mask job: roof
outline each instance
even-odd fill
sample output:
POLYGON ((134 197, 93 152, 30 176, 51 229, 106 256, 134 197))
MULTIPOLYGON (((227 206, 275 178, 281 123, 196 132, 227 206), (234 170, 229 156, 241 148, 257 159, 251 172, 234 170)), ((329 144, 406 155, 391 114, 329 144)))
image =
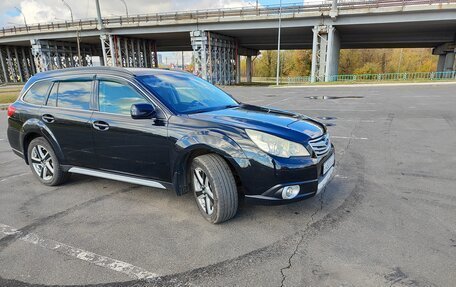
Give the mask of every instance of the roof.
POLYGON ((51 77, 55 75, 70 75, 74 74, 87 72, 94 73, 100 73, 100 72, 120 75, 129 76, 133 76, 148 75, 160 73, 187 73, 180 70, 173 70, 153 68, 127 68, 115 67, 99 66, 97 67, 85 67, 67 68, 61 69, 42 72, 36 74, 33 78, 37 79, 51 77))

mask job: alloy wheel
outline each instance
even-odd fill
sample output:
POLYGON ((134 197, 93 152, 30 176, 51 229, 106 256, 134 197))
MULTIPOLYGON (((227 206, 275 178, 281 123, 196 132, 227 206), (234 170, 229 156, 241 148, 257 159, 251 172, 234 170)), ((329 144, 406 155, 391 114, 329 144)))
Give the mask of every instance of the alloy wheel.
POLYGON ((54 167, 51 155, 48 150, 44 147, 40 145, 36 145, 32 150, 31 155, 31 162, 35 172, 39 177, 45 181, 53 180, 54 172, 54 167))
POLYGON ((195 168, 193 172, 193 176, 194 190, 198 204, 207 215, 211 215, 214 211, 214 196, 212 191, 211 184, 209 178, 204 171, 200 168, 195 168))

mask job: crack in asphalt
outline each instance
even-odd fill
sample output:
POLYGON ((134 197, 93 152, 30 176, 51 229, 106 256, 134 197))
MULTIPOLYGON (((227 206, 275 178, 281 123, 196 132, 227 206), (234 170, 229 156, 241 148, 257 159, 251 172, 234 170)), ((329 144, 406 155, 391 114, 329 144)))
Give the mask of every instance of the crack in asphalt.
MULTIPOLYGON (((227 268, 235 269, 240 268, 246 269, 250 266, 255 266, 264 261, 268 257, 276 257, 283 256, 283 250, 290 246, 287 243, 288 239, 284 238, 270 245, 252 251, 237 257, 206 266, 178 273, 161 276, 152 280, 139 280, 82 285, 70 285, 72 286, 123 287, 132 286, 136 287, 169 286, 188 286, 194 282, 198 286, 198 281, 208 282, 208 278, 216 278, 226 272, 227 268)), ((320 195, 320 207, 311 215, 311 219, 306 225, 306 229, 300 231, 295 234, 301 235, 302 239, 297 245, 296 251, 289 258, 290 267, 288 268, 283 268, 282 272, 293 267, 292 261, 302 243, 305 242, 305 238, 311 238, 317 234, 317 231, 336 225, 349 215, 345 212, 348 208, 353 209, 362 201, 365 182, 364 174, 358 171, 357 181, 353 189, 340 205, 320 219, 316 220, 314 217, 323 209, 325 189, 320 195)), ((0 286, 23 287, 36 287, 45 285, 27 283, 12 279, 7 279, 0 277, 0 286)), ((356 164, 349 166, 356 166, 357 169, 364 170, 364 160, 361 155, 353 151, 347 152, 352 155, 353 160, 356 164)), ((287 282, 284 279, 283 283, 287 282)))
MULTIPOLYGON (((295 247, 293 253, 289 256, 288 261, 288 265, 280 269, 280 271, 282 278, 280 287, 284 287, 285 285, 286 276, 284 272, 285 270, 290 269, 291 269, 292 265, 292 260, 297 253, 299 249, 299 248, 302 243, 304 239, 304 233, 302 233, 298 242, 295 247)), ((309 222, 306 225, 306 229, 305 227, 304 231, 310 228, 314 221, 314 216, 319 212, 323 210, 323 205, 324 203, 323 196, 326 190, 326 186, 321 193, 319 197, 320 207, 318 208, 311 214, 309 222)))
MULTIPOLYGON (((288 259, 288 265, 280 269, 280 271, 282 278, 280 287, 284 287, 285 285, 286 275, 284 274, 284 270, 291 269, 292 265, 292 260, 295 255, 296 255, 298 250, 304 239, 304 233, 302 233, 298 242, 295 248, 295 249, 288 259)), ((341 154, 339 161, 335 164, 340 165, 343 160, 347 151, 352 143, 352 142, 354 131, 358 129, 361 123, 362 119, 360 119, 355 125, 351 131, 350 133, 350 137, 346 146, 341 153, 341 154)), ((307 224, 306 223, 306 228, 302 231, 308 230, 306 229, 310 228, 314 221, 314 216, 320 211, 322 211, 324 202, 323 197, 324 194, 326 190, 326 186, 319 197, 320 204, 320 208, 315 211, 315 212, 311 214, 311 218, 307 224)))
MULTIPOLYGON (((326 190, 326 186, 323 191, 321 193, 319 197, 320 206, 316 211, 311 214, 311 218, 307 224, 306 223, 306 228, 304 229, 296 246, 295 249, 288 259, 288 265, 280 269, 280 271, 282 278, 280 287, 284 287, 285 285, 286 275, 284 274, 284 270, 291 269, 292 265, 292 260, 295 255, 296 255, 298 250, 304 239, 304 233, 314 222, 314 217, 318 212, 322 211, 324 202, 323 197, 324 194, 326 190)), ((352 142, 354 131, 358 129, 361 122, 361 118, 355 125, 353 129, 351 130, 350 134, 350 138, 345 148, 342 152, 340 158, 340 160, 335 164, 339 165, 343 160, 347 151, 352 143, 352 142)))
POLYGON ((18 229, 18 232, 4 237, 0 239, 0 253, 6 248, 21 237, 26 235, 32 232, 37 228, 46 224, 54 220, 62 217, 82 208, 83 208, 118 194, 127 192, 133 189, 139 188, 141 186, 129 186, 129 187, 107 194, 82 202, 64 210, 45 217, 40 218, 34 221, 30 224, 18 229))
POLYGON ((301 233, 300 238, 293 252, 288 259, 288 265, 280 269, 281 274, 282 278, 280 287, 284 287, 286 276, 284 272, 286 269, 290 269, 292 266, 292 260, 293 258, 296 254, 298 250, 300 245, 302 242, 304 238, 304 235, 302 234, 301 233))
MULTIPOLYGON (((198 281, 208 282, 208 278, 215 278, 226 272, 227 268, 235 269, 240 268, 246 269, 250 266, 255 266, 264 261, 268 257, 282 256, 287 239, 284 238, 270 245, 255 250, 237 257, 213 264, 183 272, 166 275, 149 280, 139 280, 82 285, 70 285, 73 287, 91 286, 92 287, 147 287, 170 286, 188 286, 194 282, 198 286, 198 281)), ((322 218, 314 222, 310 221, 306 225, 307 229, 302 230, 297 234, 301 233, 304 241, 304 238, 316 236, 315 230, 321 230, 339 223, 349 215, 344 211, 348 208, 353 209, 361 202, 363 195, 361 192, 364 188, 364 177, 362 173, 358 177, 357 183, 347 198, 345 198, 343 203, 322 218)), ((8 279, 0 277, 0 286, 21 287, 43 287, 46 285, 38 284, 32 284, 12 279, 8 279)), ((356 162, 358 162, 357 166, 363 166, 363 161, 361 156, 355 153, 353 155, 356 162)), ((319 210, 318 208, 313 216, 315 216, 319 210)), ((324 201, 321 197, 321 205, 324 201)), ((56 286, 66 286, 64 285, 53 285, 56 286)))

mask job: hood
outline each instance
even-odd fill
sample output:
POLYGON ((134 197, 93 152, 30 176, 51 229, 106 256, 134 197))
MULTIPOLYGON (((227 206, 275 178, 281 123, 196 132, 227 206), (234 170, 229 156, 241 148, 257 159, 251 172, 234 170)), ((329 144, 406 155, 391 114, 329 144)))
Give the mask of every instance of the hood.
POLYGON ((292 140, 306 140, 316 138, 324 134, 325 130, 324 125, 312 119, 305 116, 289 112, 243 104, 237 107, 194 114, 190 114, 189 117, 198 120, 233 126, 245 129, 252 129, 261 131, 292 140))

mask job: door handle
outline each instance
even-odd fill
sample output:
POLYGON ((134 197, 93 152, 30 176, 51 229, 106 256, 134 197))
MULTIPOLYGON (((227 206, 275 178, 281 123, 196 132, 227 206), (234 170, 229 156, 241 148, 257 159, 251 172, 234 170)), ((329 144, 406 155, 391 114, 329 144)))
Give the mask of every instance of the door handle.
POLYGON ((103 121, 94 121, 92 124, 93 128, 94 128, 101 131, 105 131, 109 129, 109 124, 103 121))
POLYGON ((48 114, 44 114, 43 116, 42 114, 42 120, 48 123, 52 123, 56 120, 55 119, 52 115, 48 114))

